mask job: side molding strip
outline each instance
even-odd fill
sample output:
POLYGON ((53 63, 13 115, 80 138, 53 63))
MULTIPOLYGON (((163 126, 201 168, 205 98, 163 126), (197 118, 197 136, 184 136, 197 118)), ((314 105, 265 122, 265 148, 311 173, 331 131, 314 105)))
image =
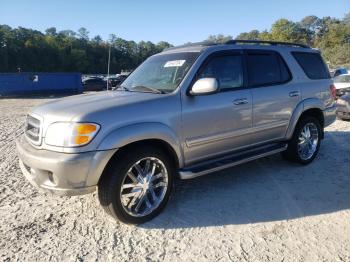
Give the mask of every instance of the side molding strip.
POLYGON ((288 121, 278 121, 278 122, 266 124, 250 128, 240 129, 238 130, 221 133, 209 136, 196 137, 191 139, 186 140, 186 143, 187 147, 192 147, 201 145, 211 143, 218 141, 232 138, 253 133, 276 128, 283 127, 283 126, 287 127, 288 123, 288 121))

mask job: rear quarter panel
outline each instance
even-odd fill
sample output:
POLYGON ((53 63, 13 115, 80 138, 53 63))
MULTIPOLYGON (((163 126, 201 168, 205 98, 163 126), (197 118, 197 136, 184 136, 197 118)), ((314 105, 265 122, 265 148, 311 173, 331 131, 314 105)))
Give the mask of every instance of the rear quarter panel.
MULTIPOLYGON (((323 111, 329 108, 334 106, 334 100, 331 95, 330 91, 330 87, 333 82, 332 79, 310 79, 305 73, 301 67, 293 56, 291 52, 294 51, 300 51, 300 48, 295 50, 290 50, 286 51, 284 55, 289 65, 293 75, 294 79, 298 85, 300 90, 301 98, 300 103, 296 107, 291 118, 287 131, 286 135, 287 139, 290 139, 294 131, 294 129, 299 119, 301 114, 308 109, 317 108, 323 111)), ((313 52, 317 52, 316 50, 313 52)))

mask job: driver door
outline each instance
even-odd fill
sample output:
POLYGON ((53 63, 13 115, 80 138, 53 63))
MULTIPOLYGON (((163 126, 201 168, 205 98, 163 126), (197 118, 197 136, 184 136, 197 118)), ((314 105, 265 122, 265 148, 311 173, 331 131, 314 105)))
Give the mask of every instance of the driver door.
POLYGON ((248 146, 251 142, 252 120, 252 95, 250 89, 247 88, 244 79, 245 75, 244 70, 243 55, 239 52, 224 51, 215 53, 206 59, 196 75, 195 80, 202 78, 216 78, 219 85, 219 91, 213 94, 193 96, 183 93, 182 104, 182 113, 184 152, 186 165, 210 158, 248 146))

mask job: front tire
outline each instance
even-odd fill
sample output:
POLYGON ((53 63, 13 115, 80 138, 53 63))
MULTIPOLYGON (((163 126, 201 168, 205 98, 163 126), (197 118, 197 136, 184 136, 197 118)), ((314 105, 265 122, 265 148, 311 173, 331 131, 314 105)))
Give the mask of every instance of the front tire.
POLYGON ((163 151, 156 148, 144 147, 141 149, 130 150, 115 158, 108 168, 104 171, 103 176, 98 186, 98 195, 100 203, 106 212, 114 218, 126 223, 133 224, 140 224, 149 221, 158 215, 164 208, 169 198, 173 186, 174 166, 172 162, 163 151))
POLYGON ((312 162, 318 154, 321 142, 322 134, 322 129, 319 120, 316 118, 311 116, 307 116, 300 119, 295 129, 292 139, 289 141, 287 151, 282 152, 282 156, 287 160, 299 163, 306 165, 312 162))

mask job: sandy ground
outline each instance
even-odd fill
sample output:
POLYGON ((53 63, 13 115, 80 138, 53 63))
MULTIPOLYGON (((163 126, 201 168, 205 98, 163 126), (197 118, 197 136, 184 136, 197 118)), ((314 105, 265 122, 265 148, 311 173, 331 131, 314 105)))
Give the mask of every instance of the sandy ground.
POLYGON ((5 261, 140 261, 338 261, 350 261, 350 122, 337 121, 327 129, 319 156, 310 166, 300 166, 283 161, 279 155, 262 159, 197 179, 178 183, 175 191, 167 207, 161 215, 152 221, 140 226, 130 226, 111 221, 99 206, 95 194, 70 198, 54 196, 39 192, 26 181, 19 170, 15 149, 14 138, 20 134, 19 128, 24 120, 25 113, 33 106, 46 101, 45 99, 1 99, 0 104, 0 260, 5 261))

